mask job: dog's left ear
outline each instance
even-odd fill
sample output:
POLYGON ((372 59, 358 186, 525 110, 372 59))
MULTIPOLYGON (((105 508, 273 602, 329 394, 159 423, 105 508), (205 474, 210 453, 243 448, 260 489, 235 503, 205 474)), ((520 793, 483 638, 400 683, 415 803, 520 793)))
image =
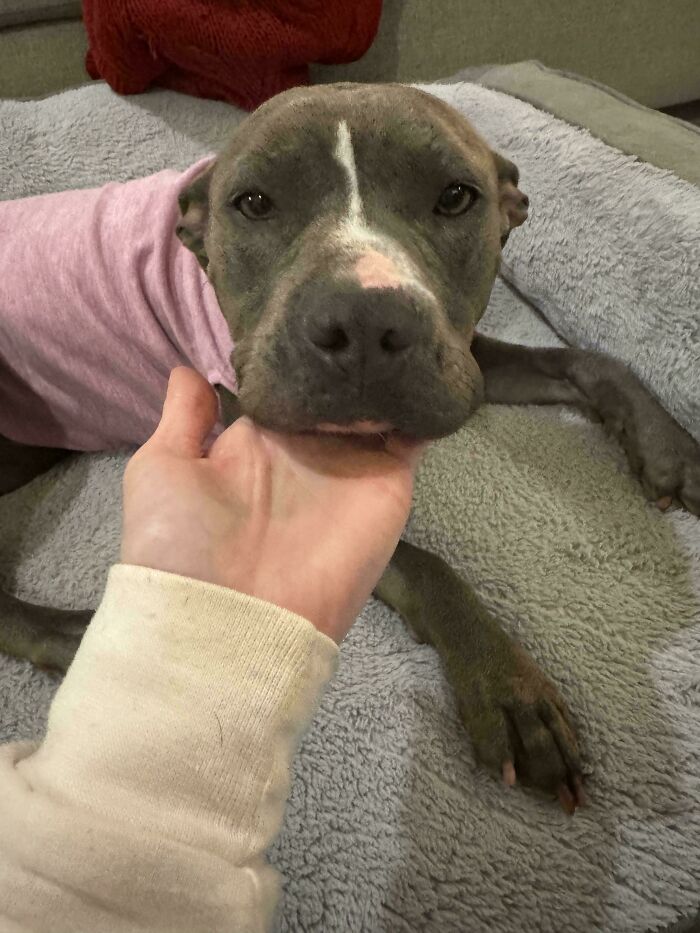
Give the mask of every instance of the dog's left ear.
POLYGON ((181 240, 196 256, 200 264, 206 271, 208 263, 204 240, 208 225, 209 217, 209 186, 216 162, 212 162, 190 185, 179 197, 179 204, 181 217, 176 229, 176 234, 181 240))
POLYGON ((513 228, 522 224, 527 218, 528 214, 529 198, 518 188, 519 176, 519 170, 513 162, 494 152, 493 154, 497 172, 500 194, 501 228, 501 246, 505 245, 510 232, 513 228))

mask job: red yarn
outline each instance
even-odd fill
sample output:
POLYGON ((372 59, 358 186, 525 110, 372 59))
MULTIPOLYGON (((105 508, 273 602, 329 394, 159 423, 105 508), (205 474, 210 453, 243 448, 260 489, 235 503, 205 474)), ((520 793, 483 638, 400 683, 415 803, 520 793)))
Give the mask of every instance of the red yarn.
POLYGON ((89 40, 86 67, 92 78, 104 78, 118 94, 142 93, 153 83, 192 95, 225 100, 250 110, 277 93, 298 84, 309 84, 308 65, 313 62, 338 63, 357 59, 369 48, 377 29, 382 0, 83 0, 83 14, 89 40))

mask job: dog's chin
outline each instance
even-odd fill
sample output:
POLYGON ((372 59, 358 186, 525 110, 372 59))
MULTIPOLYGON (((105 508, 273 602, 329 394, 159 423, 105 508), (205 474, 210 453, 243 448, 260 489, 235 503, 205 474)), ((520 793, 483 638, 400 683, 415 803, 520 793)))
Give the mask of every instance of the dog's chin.
POLYGON ((315 417, 309 412, 299 412, 292 409, 285 410, 280 406, 253 407, 243 404, 241 413, 266 429, 287 434, 295 433, 365 438, 380 437, 386 439, 389 435, 424 441, 432 441, 449 435, 460 429, 471 413, 469 409, 453 412, 451 418, 398 417, 394 420, 368 417, 350 417, 346 420, 335 413, 326 421, 321 413, 315 417))
POLYGON ((285 433, 296 433, 353 438, 360 440, 380 439, 385 442, 390 436, 403 438, 408 441, 435 441, 457 430, 462 425, 452 426, 447 430, 440 430, 421 424, 396 424, 388 420, 357 419, 348 421, 321 421, 298 425, 294 429, 287 425, 265 425, 275 430, 280 430, 285 433))
POLYGON ((467 399, 451 399, 446 396, 428 400, 428 405, 421 399, 413 409, 402 399, 400 404, 375 405, 329 404, 322 398, 316 406, 309 397, 297 399, 289 392, 267 385, 263 391, 255 391, 243 386, 239 398, 241 412, 262 427, 283 433, 293 433, 363 437, 398 435, 408 439, 431 441, 450 435, 461 428, 480 401, 479 391, 467 399))

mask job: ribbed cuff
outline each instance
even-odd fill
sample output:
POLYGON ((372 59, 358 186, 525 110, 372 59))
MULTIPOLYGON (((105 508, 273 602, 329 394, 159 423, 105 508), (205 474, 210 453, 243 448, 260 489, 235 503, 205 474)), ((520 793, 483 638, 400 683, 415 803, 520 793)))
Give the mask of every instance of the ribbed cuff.
MULTIPOLYGON (((93 812, 139 814, 138 820, 167 826, 181 841, 218 848, 222 843, 217 826, 230 821, 241 849, 261 852, 277 831, 288 789, 290 764, 300 736, 315 711, 322 689, 335 671, 338 646, 304 618, 263 601, 226 588, 127 564, 112 567, 104 597, 51 709, 46 737, 39 751, 24 765, 34 771, 33 780, 54 796, 93 812)), ((228 837, 222 850, 230 853, 232 840, 228 837)))

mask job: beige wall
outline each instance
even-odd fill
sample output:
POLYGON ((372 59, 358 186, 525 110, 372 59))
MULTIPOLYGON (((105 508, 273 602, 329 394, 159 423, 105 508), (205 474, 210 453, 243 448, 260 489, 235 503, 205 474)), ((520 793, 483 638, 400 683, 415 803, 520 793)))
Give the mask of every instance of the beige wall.
MULTIPOLYGON (((700 98, 700 0, 385 0, 378 36, 369 52, 358 62, 337 66, 313 66, 314 81, 355 80, 428 80, 451 75, 464 67, 536 59, 553 68, 576 72, 604 83, 654 108, 700 98)), ((86 42, 82 23, 76 19, 0 29, 0 97, 38 97, 88 80, 83 64, 86 42)))
POLYGON ((385 0, 379 32, 374 44, 361 61, 342 66, 317 66, 313 69, 314 81, 355 80, 418 80, 445 77, 467 66, 537 59, 549 67, 576 72, 609 85, 653 108, 700 98, 700 0, 385 0))

